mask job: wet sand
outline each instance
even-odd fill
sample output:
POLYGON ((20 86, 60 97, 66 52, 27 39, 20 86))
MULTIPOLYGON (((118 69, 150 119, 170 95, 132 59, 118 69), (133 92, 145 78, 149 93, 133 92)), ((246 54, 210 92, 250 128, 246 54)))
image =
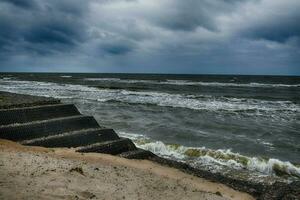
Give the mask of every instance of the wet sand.
POLYGON ((230 199, 249 200, 254 198, 247 194, 232 189, 225 185, 213 182, 186 174, 176 169, 165 167, 150 161, 142 160, 129 160, 104 154, 92 153, 87 154, 77 153, 72 149, 66 149, 60 148, 54 149, 50 149, 39 147, 29 147, 20 145, 16 143, 4 140, 0 140, 0 199, 128 199, 132 200, 139 199, 184 199, 189 200, 198 199, 217 200, 230 199))

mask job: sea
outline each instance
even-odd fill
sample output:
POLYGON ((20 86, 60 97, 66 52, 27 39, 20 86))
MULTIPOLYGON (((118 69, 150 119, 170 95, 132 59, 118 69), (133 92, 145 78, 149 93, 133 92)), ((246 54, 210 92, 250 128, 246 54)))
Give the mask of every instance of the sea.
POLYGON ((194 167, 211 171, 212 173, 239 174, 248 178, 260 180, 264 178, 274 177, 281 180, 300 180, 300 77, 292 76, 259 76, 225 75, 182 75, 160 74, 105 74, 95 73, 91 74, 71 73, 0 73, 0 91, 49 97, 59 98, 65 103, 74 103, 83 114, 94 116, 100 125, 114 129, 121 136, 131 138, 138 147, 148 150, 163 157, 187 163, 194 167))

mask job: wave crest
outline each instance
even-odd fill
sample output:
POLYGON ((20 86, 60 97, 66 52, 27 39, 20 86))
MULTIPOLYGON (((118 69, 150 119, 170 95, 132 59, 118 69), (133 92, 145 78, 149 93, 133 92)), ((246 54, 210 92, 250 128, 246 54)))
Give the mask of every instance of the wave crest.
POLYGON ((188 147, 177 144, 166 144, 160 141, 153 141, 147 137, 141 135, 124 133, 125 132, 120 132, 120 136, 128 137, 133 140, 136 145, 140 148, 150 151, 158 155, 165 157, 182 161, 187 161, 193 165, 197 166, 202 165, 208 165, 212 167, 225 166, 235 169, 247 169, 247 170, 261 173, 265 175, 268 175, 284 177, 296 177, 300 178, 300 168, 289 162, 285 162, 277 159, 271 158, 267 159, 267 158, 250 157, 235 153, 228 149, 224 150, 223 149, 215 150, 210 149, 203 147, 196 148, 194 147, 188 147))
POLYGON ((89 81, 111 82, 134 84, 135 83, 143 83, 154 84, 171 85, 192 86, 201 86, 222 87, 260 87, 264 88, 281 87, 300 87, 300 84, 283 84, 275 83, 277 84, 267 83, 259 83, 255 82, 247 83, 243 83, 223 82, 206 82, 200 81, 180 80, 175 80, 169 79, 164 81, 156 80, 150 80, 130 79, 110 78, 84 78, 84 80, 89 81))
POLYGON ((245 98, 240 98, 218 97, 206 95, 196 95, 174 94, 162 92, 154 92, 134 91, 118 89, 102 89, 80 85, 64 84, 51 83, 31 81, 26 81, 4 80, 2 78, 0 88, 1 90, 25 94, 58 98, 67 98, 74 99, 78 98, 88 100, 103 102, 118 102, 131 104, 152 105, 168 107, 184 108, 186 109, 225 113, 249 115, 250 116, 267 116, 276 119, 284 119, 289 120, 291 119, 300 112, 300 105, 294 103, 290 101, 273 101, 245 98))

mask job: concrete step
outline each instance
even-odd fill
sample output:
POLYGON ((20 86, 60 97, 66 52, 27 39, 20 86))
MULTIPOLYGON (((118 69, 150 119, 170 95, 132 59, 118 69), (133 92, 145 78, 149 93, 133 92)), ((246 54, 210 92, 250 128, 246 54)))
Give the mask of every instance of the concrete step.
POLYGON ((78 130, 94 128, 98 128, 100 127, 96 121, 92 116, 87 116, 79 115, 75 116, 46 120, 40 121, 36 121, 29 123, 8 125, 4 126, 0 126, 0 138, 5 139, 16 141, 28 140, 30 139, 44 137, 51 135, 55 135, 73 131, 78 130))
POLYGON ((129 159, 148 159, 152 157, 156 156, 156 155, 149 151, 138 148, 136 150, 124 152, 120 154, 118 154, 118 156, 129 159))
POLYGON ((22 94, 18 94, 7 92, 0 91, 0 99, 1 97, 0 105, 0 109, 8 109, 15 108, 28 107, 44 105, 57 104, 61 103, 60 102, 60 100, 53 98, 37 96, 27 95, 22 94))
POLYGON ((53 135, 46 137, 29 140, 21 141, 21 144, 26 145, 36 146, 51 147, 76 147, 88 145, 92 144, 96 142, 104 142, 110 140, 116 140, 120 139, 113 129, 105 129, 98 128, 94 129, 88 129, 70 132, 57 135, 53 135))
POLYGON ((130 139, 124 138, 120 138, 120 139, 112 141, 108 141, 99 143, 96 143, 91 145, 80 147, 76 150, 78 152, 89 153, 87 152, 103 153, 115 155, 119 154, 123 152, 136 150, 136 148, 134 144, 130 139))
POLYGON ((76 107, 72 104, 56 104, 52 105, 46 105, 30 107, 17 108, 9 109, 0 109, 0 126, 3 125, 7 125, 15 123, 26 123, 34 121, 38 121, 56 118, 66 117, 71 116, 80 115, 80 114, 76 107))

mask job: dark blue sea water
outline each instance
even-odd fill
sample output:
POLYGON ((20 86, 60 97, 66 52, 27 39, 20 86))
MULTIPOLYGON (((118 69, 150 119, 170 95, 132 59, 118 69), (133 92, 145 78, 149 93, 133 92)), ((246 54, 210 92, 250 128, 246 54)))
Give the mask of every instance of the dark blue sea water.
POLYGON ((212 170, 221 170, 225 167, 237 170, 241 169, 263 175, 279 176, 278 170, 287 176, 300 177, 300 121, 300 77, 258 76, 202 75, 111 74, 27 74, 0 74, 0 90, 25 94, 54 97, 59 98, 68 103, 75 103, 82 112, 89 115, 94 115, 100 124, 115 129, 119 134, 133 139, 138 146, 169 158, 187 162, 195 166, 204 166, 212 170))

